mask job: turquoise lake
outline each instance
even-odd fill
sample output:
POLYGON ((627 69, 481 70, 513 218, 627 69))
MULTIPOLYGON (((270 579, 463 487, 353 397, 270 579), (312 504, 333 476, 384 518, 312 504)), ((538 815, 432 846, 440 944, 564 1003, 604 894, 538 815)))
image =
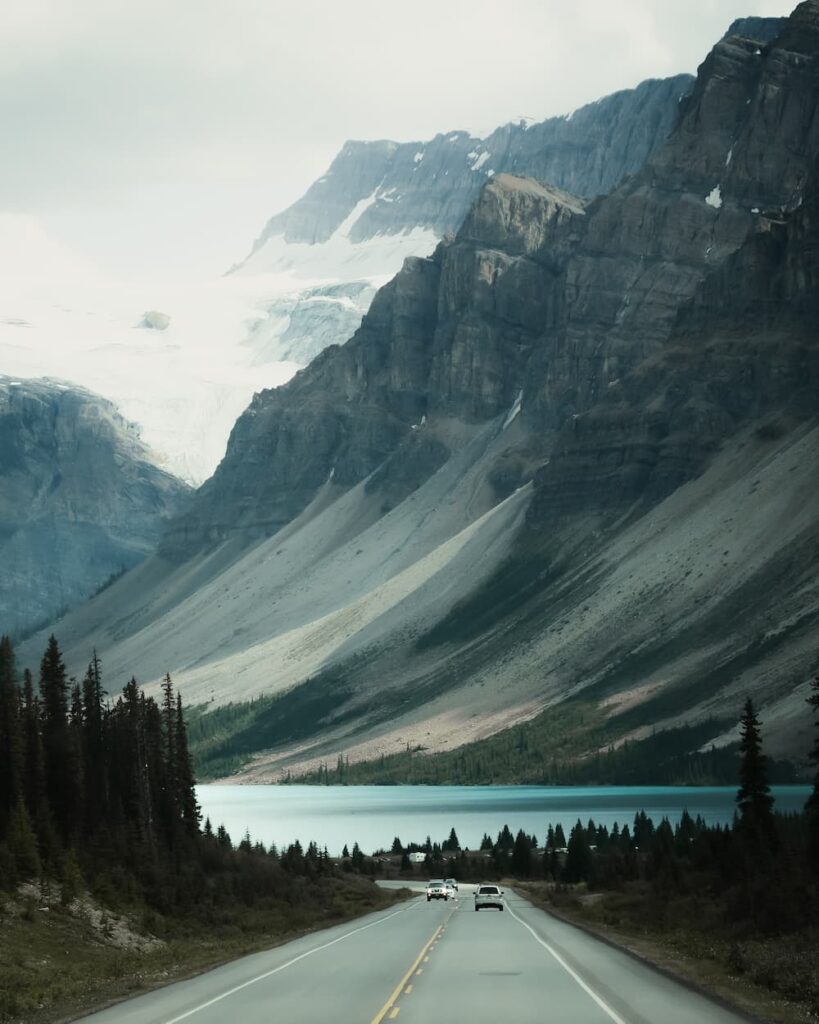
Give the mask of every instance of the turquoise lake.
MULTIPOLYGON (((253 840, 283 846, 298 838, 304 846, 312 840, 335 856, 356 841, 365 853, 390 846, 397 835, 403 843, 444 840, 453 826, 463 847, 477 848, 485 831, 494 838, 505 823, 514 832, 521 828, 543 841, 549 824, 561 823, 567 834, 579 817, 585 823, 592 817, 596 824, 632 823, 635 814, 642 809, 657 823, 665 815, 674 825, 685 809, 711 823, 729 824, 734 814, 736 787, 537 787, 515 786, 480 787, 370 786, 351 787, 235 785, 202 785, 196 788, 204 817, 210 818, 214 828, 223 823, 236 843, 248 829, 253 840)), ((807 786, 772 786, 778 812, 796 812, 803 808, 811 789, 807 786)))

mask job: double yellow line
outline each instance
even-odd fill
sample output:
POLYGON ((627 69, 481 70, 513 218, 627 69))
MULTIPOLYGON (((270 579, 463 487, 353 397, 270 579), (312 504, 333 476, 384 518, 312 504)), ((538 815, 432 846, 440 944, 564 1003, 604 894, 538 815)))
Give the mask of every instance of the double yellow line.
POLYGON ((435 931, 423 948, 412 965, 403 977, 385 1004, 372 1020, 371 1024, 381 1024, 387 1014, 393 1006, 407 983, 420 964, 432 945, 436 940, 440 934, 444 926, 440 925, 435 931))

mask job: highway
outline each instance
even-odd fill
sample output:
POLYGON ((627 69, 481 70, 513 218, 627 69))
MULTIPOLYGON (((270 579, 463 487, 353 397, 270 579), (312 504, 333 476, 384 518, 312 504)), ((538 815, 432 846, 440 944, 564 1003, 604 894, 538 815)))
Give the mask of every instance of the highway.
POLYGON ((271 950, 245 957, 195 978, 160 989, 83 1018, 95 1024, 265 1024, 275 1020, 295 1024, 377 1024, 398 1019, 402 1024, 495 1024, 500 1020, 563 1024, 732 1024, 745 1020, 567 924, 557 921, 507 890, 505 912, 487 909, 474 913, 472 887, 464 885, 457 900, 427 902, 422 896, 402 905, 291 942, 271 950))

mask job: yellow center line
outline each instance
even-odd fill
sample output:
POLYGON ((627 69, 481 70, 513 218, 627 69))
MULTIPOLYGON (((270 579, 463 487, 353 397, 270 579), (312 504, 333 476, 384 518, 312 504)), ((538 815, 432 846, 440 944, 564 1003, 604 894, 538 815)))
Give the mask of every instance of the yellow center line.
POLYGON ((408 994, 407 995, 411 993, 413 989, 413 985, 412 984, 408 984, 404 990, 404 994, 408 994))
MULTIPOLYGON (((419 974, 423 971, 418 966, 426 954, 429 948, 443 929, 439 926, 424 946, 410 968, 403 977, 385 1004, 372 1020, 371 1024, 381 1024, 388 1012, 392 1009, 396 1009, 393 1005, 398 998, 413 973, 419 974)), ((398 1014, 396 1013, 391 1016, 392 1020, 398 1014)))

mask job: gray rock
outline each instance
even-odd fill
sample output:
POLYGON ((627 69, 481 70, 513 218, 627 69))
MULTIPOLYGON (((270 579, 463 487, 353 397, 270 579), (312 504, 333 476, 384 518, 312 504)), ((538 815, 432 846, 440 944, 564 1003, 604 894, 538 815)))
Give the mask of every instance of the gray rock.
POLYGON ((18 634, 54 617, 89 596, 112 577, 140 562, 155 546, 167 520, 181 510, 190 492, 186 485, 153 464, 134 427, 122 419, 111 402, 82 389, 44 380, 16 382, 0 376, 0 562, 0 631, 18 634))
POLYGON ((645 81, 634 89, 620 91, 563 117, 555 117, 532 125, 522 122, 503 125, 482 140, 462 130, 441 134, 426 142, 347 142, 324 175, 293 206, 271 218, 252 249, 257 253, 271 237, 282 235, 287 242, 319 243, 327 240, 360 202, 378 191, 378 197, 353 226, 351 241, 362 241, 382 233, 399 233, 417 227, 431 228, 439 237, 456 232, 483 184, 493 175, 505 172, 535 178, 586 198, 606 192, 639 168, 665 140, 677 121, 680 100, 690 91, 694 79, 688 74, 667 79, 645 81))

